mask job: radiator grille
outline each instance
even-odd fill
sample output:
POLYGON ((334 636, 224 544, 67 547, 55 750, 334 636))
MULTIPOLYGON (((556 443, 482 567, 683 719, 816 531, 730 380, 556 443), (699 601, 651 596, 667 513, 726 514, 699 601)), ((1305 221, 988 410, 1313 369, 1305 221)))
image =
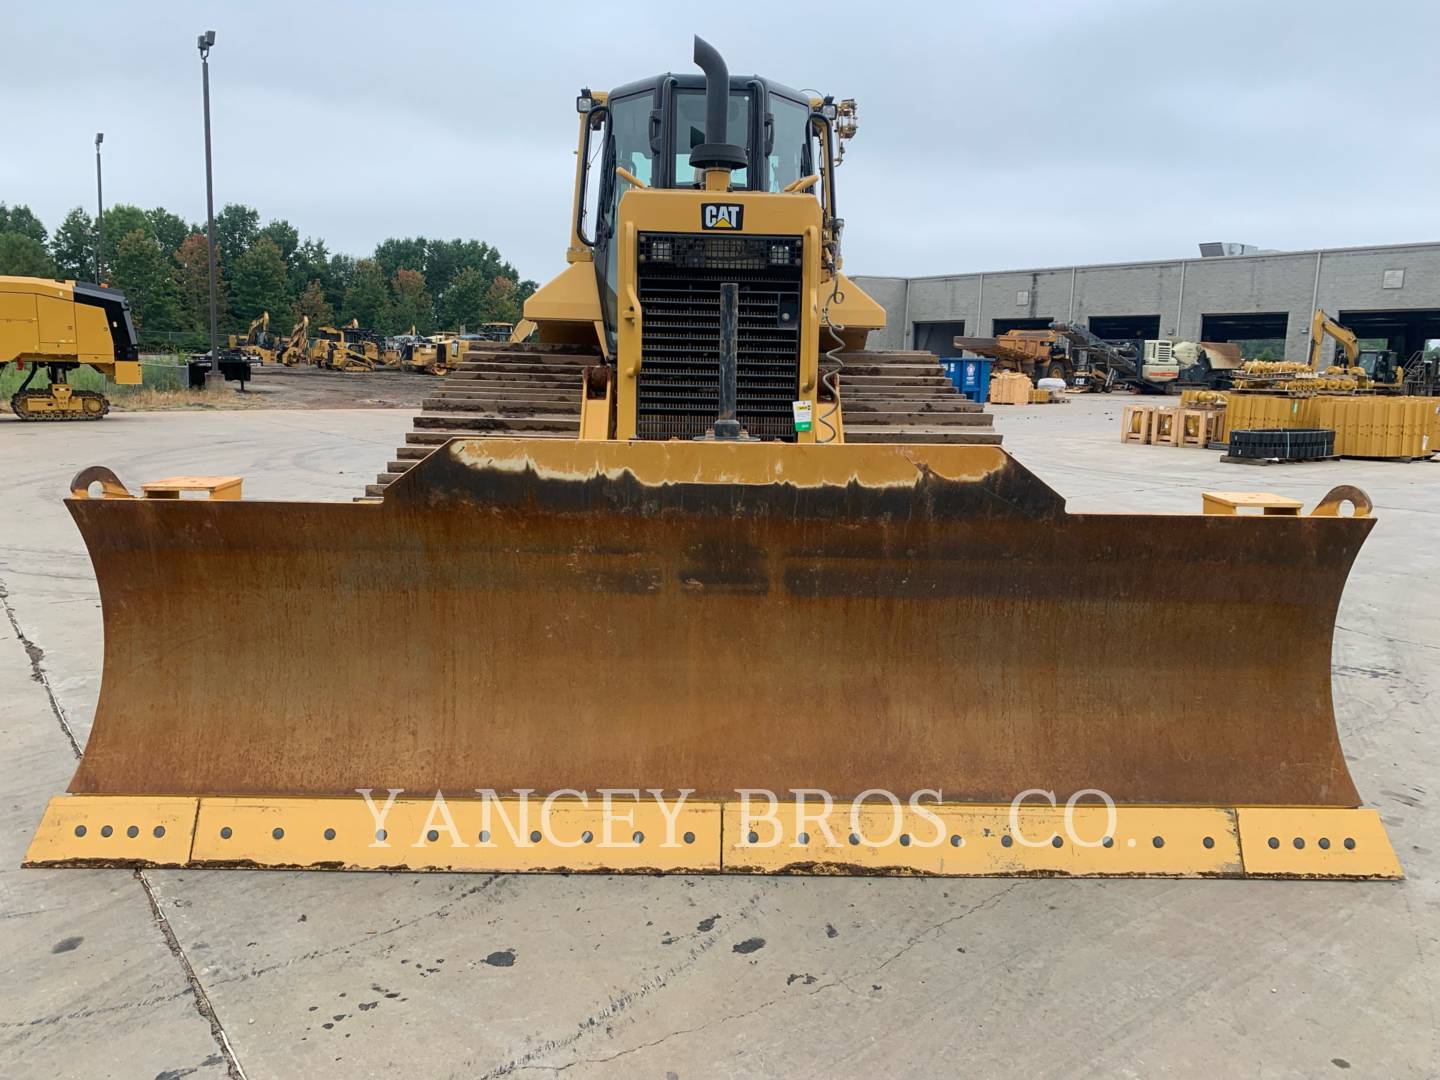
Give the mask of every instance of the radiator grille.
POLYGON ((639 238, 638 289, 643 316, 641 369, 638 378, 638 437, 644 439, 694 438, 708 432, 717 415, 719 396, 719 297, 721 284, 734 281, 739 287, 739 320, 737 340, 737 418, 753 438, 795 440, 792 407, 799 391, 800 300, 802 281, 802 241, 795 237, 642 233, 639 238))

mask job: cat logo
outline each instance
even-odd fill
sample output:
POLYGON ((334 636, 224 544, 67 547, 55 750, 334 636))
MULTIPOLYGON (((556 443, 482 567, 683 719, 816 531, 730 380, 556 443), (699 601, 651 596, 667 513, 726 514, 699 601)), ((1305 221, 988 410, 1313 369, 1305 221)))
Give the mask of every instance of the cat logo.
POLYGON ((702 203, 702 228, 708 230, 741 230, 743 226, 743 206, 736 204, 702 203))

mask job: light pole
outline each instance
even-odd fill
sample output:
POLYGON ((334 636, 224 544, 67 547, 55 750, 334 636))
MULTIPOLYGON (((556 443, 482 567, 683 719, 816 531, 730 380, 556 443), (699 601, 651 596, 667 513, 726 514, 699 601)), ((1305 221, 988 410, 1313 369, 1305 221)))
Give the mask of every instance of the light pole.
POLYGON ((101 165, 101 145, 104 137, 103 132, 96 132, 95 139, 97 194, 96 241, 95 260, 95 279, 97 285, 103 283, 103 195, 101 165))
POLYGON ((208 65, 208 55, 215 42, 216 35, 212 29, 198 36, 197 44, 202 62, 202 71, 207 199, 207 234, 209 254, 209 325, 211 376, 219 376, 217 301, 217 257, 213 203, 213 178, 211 154, 211 134, 208 65))

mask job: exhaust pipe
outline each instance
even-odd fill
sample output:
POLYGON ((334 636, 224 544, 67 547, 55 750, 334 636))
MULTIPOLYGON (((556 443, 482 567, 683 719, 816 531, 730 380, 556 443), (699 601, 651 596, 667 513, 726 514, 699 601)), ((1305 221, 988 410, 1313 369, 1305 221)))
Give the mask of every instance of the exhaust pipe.
POLYGON ((724 141, 728 134, 727 125, 729 90, 729 75, 726 63, 716 49, 697 35, 694 39, 694 61, 706 75, 706 117, 705 142, 693 148, 690 158, 691 167, 697 170, 721 169, 730 170, 745 167, 748 163, 745 148, 724 141))

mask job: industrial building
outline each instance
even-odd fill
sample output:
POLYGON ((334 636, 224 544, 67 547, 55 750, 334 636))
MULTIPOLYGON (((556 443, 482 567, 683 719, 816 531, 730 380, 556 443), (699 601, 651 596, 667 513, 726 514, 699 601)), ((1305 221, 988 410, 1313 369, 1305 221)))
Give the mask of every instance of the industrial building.
POLYGON ((1308 353, 1311 316, 1318 306, 1356 333, 1368 347, 1389 348, 1407 358, 1423 348, 1440 346, 1440 242, 1271 253, 1240 244, 1202 244, 1200 257, 1162 261, 1088 265, 905 278, 857 276, 856 281, 888 310, 888 326, 874 347, 926 349, 942 356, 958 354, 951 342, 956 335, 991 336, 1013 329, 1041 329, 1053 321, 1080 322, 1100 337, 1113 340, 1167 338, 1241 343, 1247 356, 1304 358, 1308 353))

